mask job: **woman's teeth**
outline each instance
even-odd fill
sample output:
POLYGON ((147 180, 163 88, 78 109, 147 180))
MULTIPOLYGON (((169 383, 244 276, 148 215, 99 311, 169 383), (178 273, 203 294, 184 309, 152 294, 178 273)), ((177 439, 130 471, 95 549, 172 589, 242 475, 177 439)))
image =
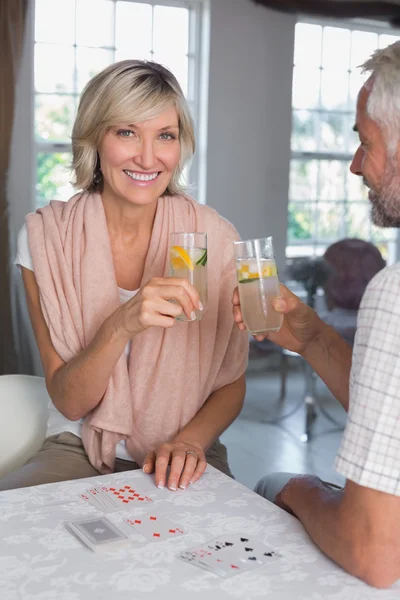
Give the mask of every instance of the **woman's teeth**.
POLYGON ((141 181, 151 181, 155 179, 158 175, 158 172, 147 175, 145 174, 138 174, 134 172, 125 170, 124 172, 131 178, 134 180, 141 181))

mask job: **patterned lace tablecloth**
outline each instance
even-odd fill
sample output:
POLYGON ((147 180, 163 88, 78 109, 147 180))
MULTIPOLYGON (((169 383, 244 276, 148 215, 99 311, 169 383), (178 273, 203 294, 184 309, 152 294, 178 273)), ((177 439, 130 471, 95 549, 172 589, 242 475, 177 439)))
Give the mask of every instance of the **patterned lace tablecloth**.
MULTIPOLYGON (((297 520, 242 485, 209 467, 203 478, 186 492, 172 492, 156 488, 151 477, 138 471, 9 491, 0 493, 0 600, 135 600, 139 599, 160 600, 212 600, 261 598, 279 600, 400 600, 400 582, 389 590, 375 590, 347 574, 328 559, 315 547, 297 520), (97 510, 77 497, 89 486, 96 484, 135 484, 153 497, 155 508, 181 524, 188 533, 176 539, 151 543, 131 529, 132 544, 108 553, 96 554, 87 549, 67 531, 63 522, 99 515, 97 510), (282 554, 282 558, 251 572, 224 579, 176 559, 180 551, 206 542, 222 534, 244 533, 266 542, 282 554)), ((149 508, 141 507, 107 515, 118 526, 125 517, 146 513, 149 508)))

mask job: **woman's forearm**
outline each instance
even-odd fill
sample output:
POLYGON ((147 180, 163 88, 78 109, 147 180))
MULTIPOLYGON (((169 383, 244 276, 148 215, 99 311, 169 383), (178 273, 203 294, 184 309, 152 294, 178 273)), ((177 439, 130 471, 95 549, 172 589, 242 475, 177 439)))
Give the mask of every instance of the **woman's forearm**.
POLYGON ((349 388, 350 374, 352 359, 352 348, 334 329, 321 321, 321 329, 319 334, 306 350, 303 354, 303 357, 321 378, 347 412, 349 404, 349 388))
POLYGON ((236 419, 242 409, 246 390, 245 375, 242 375, 239 379, 234 382, 219 389, 212 393, 199 411, 186 427, 181 430, 174 440, 200 445, 206 451, 229 425, 236 419))
POLYGON ((106 319, 89 345, 77 356, 56 370, 47 384, 48 391, 57 409, 69 420, 77 420, 84 417, 100 403, 107 388, 111 374, 127 343, 127 339, 121 333, 117 325, 118 310, 106 319))

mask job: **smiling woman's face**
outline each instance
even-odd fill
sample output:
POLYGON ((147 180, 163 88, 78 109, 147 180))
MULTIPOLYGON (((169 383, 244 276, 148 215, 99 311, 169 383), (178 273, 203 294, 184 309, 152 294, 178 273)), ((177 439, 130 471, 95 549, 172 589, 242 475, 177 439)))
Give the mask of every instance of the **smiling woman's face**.
POLYGON ((104 182, 103 197, 118 200, 122 199, 135 205, 148 205, 158 199, 165 191, 179 163, 181 151, 179 137, 179 119, 175 107, 171 107, 158 116, 143 122, 134 124, 121 124, 111 127, 105 134, 98 150, 104 182))

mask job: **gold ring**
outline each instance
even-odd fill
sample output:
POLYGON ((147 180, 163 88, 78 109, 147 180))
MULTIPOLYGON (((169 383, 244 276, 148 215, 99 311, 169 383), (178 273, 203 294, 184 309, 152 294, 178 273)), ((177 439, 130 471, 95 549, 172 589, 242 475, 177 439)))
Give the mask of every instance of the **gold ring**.
POLYGON ((188 450, 184 453, 187 455, 191 454, 195 456, 197 458, 198 458, 198 454, 194 451, 192 450, 188 450))

